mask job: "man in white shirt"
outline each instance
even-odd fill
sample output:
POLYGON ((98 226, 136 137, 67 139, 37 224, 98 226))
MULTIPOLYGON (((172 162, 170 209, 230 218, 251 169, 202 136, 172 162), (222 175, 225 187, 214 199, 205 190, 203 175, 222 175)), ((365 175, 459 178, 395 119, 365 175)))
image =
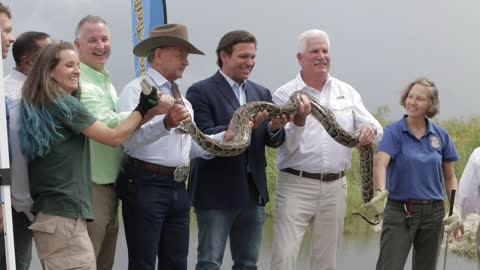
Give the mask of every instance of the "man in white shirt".
POLYGON ((137 101, 141 90, 140 81, 144 79, 166 95, 173 96, 178 103, 165 115, 157 116, 141 127, 123 144, 127 159, 117 182, 117 192, 122 202, 122 212, 128 249, 129 263, 128 269, 154 269, 158 258, 158 269, 169 269, 186 270, 189 238, 190 194, 186 189, 185 178, 174 177, 174 172, 187 171, 193 141, 190 136, 174 128, 192 113, 191 104, 181 96, 175 81, 181 77, 188 64, 188 54, 204 54, 189 42, 186 26, 175 24, 167 24, 154 28, 148 37, 134 47, 134 55, 142 57, 146 57, 151 66, 146 73, 127 84, 120 95, 117 105, 119 111, 130 111, 137 101))
MULTIPOLYGON (((10 46, 14 43, 15 39, 12 31, 11 12, 8 6, 5 5, 0 2, 0 27, 1 33, 0 31, 1 38, 2 60, 7 58, 10 46)), ((0 232, 3 232, 3 207, 0 207, 0 232)), ((9 124, 10 118, 9 113, 7 108, 6 109, 7 131, 9 133, 9 124)), ((9 100, 8 96, 5 96, 5 106, 7 107, 8 105, 9 100)), ((0 195, 0 202, 4 202, 3 201, 0 195)), ((3 104, 0 106, 4 106, 3 104)))
MULTIPOLYGON (((28 228, 31 224, 33 220, 33 216, 30 211, 33 203, 30 195, 28 173, 28 163, 26 158, 21 151, 18 134, 19 128, 18 120, 19 116, 19 105, 22 95, 22 88, 27 76, 31 71, 43 49, 49 45, 52 41, 47 33, 39 32, 34 32, 32 31, 21 34, 12 47, 12 52, 16 66, 12 68, 10 73, 4 80, 6 97, 8 97, 7 108, 10 115, 10 135, 9 133, 11 156, 12 154, 11 165, 12 182, 11 185, 12 209, 12 217, 14 233, 14 240, 16 259, 16 269, 29 269, 32 251, 32 231, 28 228)), ((6 261, 4 249, 4 245, 0 245, 0 269, 6 269, 6 261)), ((3 233, 0 237, 0 242, 3 243, 3 233)))
POLYGON ((5 59, 7 58, 9 49, 11 45, 15 42, 15 38, 12 31, 11 14, 10 9, 5 5, 1 3, 0 4, 0 18, 1 32, 2 54, 2 58, 5 59))
MULTIPOLYGON (((456 229, 454 234, 457 240, 459 240, 463 237, 464 231, 464 223, 467 216, 471 213, 480 213, 480 148, 476 148, 470 156, 459 183, 458 204, 461 210, 461 221, 460 226, 456 229)), ((480 222, 478 228, 477 226, 476 241, 477 265, 477 269, 480 269, 480 222)))
MULTIPOLYGON (((336 257, 342 237, 344 221, 347 205, 347 180, 344 172, 350 167, 352 150, 334 141, 319 121, 309 115, 310 105, 307 101, 305 105, 306 110, 295 115, 292 122, 287 124, 285 141, 278 151, 278 164, 279 172, 277 180, 274 233, 272 251, 271 270, 281 269, 286 270, 296 269, 296 260, 306 230, 310 227, 312 235, 312 256, 310 260, 311 269, 336 269, 336 257)), ((320 30, 312 29, 300 34, 297 58, 302 69, 295 79, 282 86, 274 93, 273 101, 278 104, 286 103, 292 93, 300 89, 314 97, 318 102, 332 111, 341 127, 351 133, 360 132, 359 145, 365 145, 379 141, 383 132, 381 125, 366 109, 357 91, 349 85, 329 75, 330 63, 328 34, 320 30)))

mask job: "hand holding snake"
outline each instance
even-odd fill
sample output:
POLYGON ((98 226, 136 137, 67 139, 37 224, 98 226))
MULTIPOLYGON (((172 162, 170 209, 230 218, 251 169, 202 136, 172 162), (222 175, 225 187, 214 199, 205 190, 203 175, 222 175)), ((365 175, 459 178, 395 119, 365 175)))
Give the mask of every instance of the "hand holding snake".
POLYGON ((350 148, 358 146, 359 154, 360 152, 362 198, 365 203, 369 202, 373 196, 373 157, 374 151, 371 142, 373 142, 375 131, 371 125, 366 125, 361 129, 360 134, 351 134, 344 130, 337 122, 333 113, 326 107, 318 103, 315 98, 300 90, 293 93, 286 104, 279 105, 261 101, 248 103, 241 106, 235 113, 232 119, 231 126, 233 126, 234 132, 232 141, 218 141, 211 138, 200 131, 190 117, 183 115, 179 112, 182 117, 174 118, 175 114, 171 112, 176 109, 175 107, 170 111, 165 120, 169 120, 165 124, 172 122, 168 127, 173 127, 179 123, 181 128, 191 135, 192 139, 196 141, 199 145, 207 151, 217 156, 225 157, 238 155, 245 151, 249 145, 251 140, 252 124, 254 129, 256 123, 263 122, 267 116, 274 118, 284 115, 293 115, 293 123, 297 126, 304 126, 308 115, 311 115, 322 124, 326 131, 337 143, 350 148))

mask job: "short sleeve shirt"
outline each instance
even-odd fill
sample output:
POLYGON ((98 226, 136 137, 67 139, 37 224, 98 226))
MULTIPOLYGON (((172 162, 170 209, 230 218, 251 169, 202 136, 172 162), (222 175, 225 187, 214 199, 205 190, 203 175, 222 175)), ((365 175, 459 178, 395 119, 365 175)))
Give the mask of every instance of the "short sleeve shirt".
POLYGON ((87 219, 93 219, 90 161, 88 142, 87 137, 81 133, 93 124, 96 120, 85 108, 77 98, 68 95, 61 98, 65 105, 69 107, 72 113, 71 117, 67 116, 57 109, 56 105, 49 105, 47 108, 53 117, 53 120, 62 138, 56 144, 51 146, 50 152, 45 157, 37 157, 29 162, 29 170, 30 188, 31 196, 34 201, 32 209, 32 213, 36 214, 41 211, 48 214, 72 218, 76 218, 81 217, 87 219))
POLYGON ((387 189, 389 192, 389 198, 396 200, 444 200, 443 183, 443 174, 442 163, 459 160, 459 155, 452 139, 448 133, 444 128, 432 123, 427 118, 427 131, 419 140, 408 127, 405 116, 401 120, 386 127, 383 138, 377 149, 390 155, 391 159, 387 168, 387 189))

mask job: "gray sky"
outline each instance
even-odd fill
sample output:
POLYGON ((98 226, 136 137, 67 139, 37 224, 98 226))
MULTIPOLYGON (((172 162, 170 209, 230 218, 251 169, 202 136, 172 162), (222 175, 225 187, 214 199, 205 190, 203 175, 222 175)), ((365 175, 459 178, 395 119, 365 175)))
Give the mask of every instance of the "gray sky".
MULTIPOLYGON (((294 77, 300 69, 296 60, 296 39, 302 31, 313 28, 325 30, 330 35, 332 64, 331 75, 351 84, 361 94, 368 109, 374 113, 379 106, 387 106, 391 109, 390 119, 395 120, 401 117, 404 109, 398 105, 400 92, 405 85, 417 77, 426 76, 434 80, 439 88, 441 109, 439 119, 447 119, 479 115, 480 110, 478 105, 480 80, 478 64, 480 60, 480 15, 480 0, 453 1, 449 0, 410 0, 398 1, 368 0, 356 1, 338 0, 334 1, 312 0, 289 1, 283 0, 244 0, 240 1, 222 0, 167 0, 168 22, 187 24, 192 43, 205 52, 206 56, 190 55, 190 65, 181 81, 183 90, 195 82, 210 76, 217 70, 215 48, 222 35, 231 30, 244 29, 253 33, 259 41, 257 53, 257 63, 252 75, 252 80, 264 85, 273 91, 294 77)), ((117 90, 121 91, 127 82, 134 78, 132 50, 130 0, 0 0, 12 8, 14 31, 17 35, 25 31, 32 30, 48 32, 57 40, 73 40, 74 29, 79 20, 87 14, 99 15, 106 19, 111 29, 113 53, 107 66, 117 90)), ((14 64, 10 56, 4 64, 5 73, 14 64)))

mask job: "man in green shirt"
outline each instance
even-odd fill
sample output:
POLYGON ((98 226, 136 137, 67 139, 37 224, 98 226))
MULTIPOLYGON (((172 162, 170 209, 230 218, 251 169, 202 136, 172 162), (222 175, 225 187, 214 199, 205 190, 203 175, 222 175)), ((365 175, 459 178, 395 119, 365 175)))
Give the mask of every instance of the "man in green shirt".
MULTIPOLYGON (((117 98, 117 93, 105 68, 111 52, 111 41, 110 32, 106 22, 101 17, 88 15, 79 22, 75 32, 75 45, 79 53, 81 74, 80 83, 82 89, 81 100, 92 115, 111 128, 116 127, 129 116, 130 112, 117 113, 115 109, 117 98)), ((113 265, 118 231, 118 200, 114 186, 120 167, 123 153, 120 147, 113 148, 89 139, 93 188, 93 205, 95 217, 95 221, 88 223, 88 232, 94 248, 97 262, 97 269, 112 269, 113 265)))

